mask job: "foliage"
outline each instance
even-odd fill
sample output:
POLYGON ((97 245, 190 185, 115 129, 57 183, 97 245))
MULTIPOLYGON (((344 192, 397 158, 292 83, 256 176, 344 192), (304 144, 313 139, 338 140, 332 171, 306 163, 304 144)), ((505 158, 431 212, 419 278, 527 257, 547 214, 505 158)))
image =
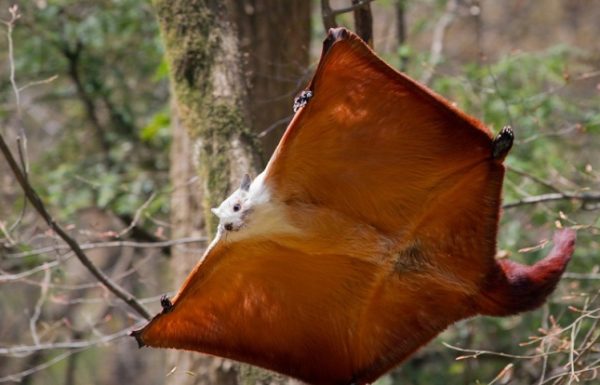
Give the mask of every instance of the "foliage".
MULTIPOLYGON (((598 191, 600 184, 599 132, 600 112, 600 94, 589 87, 588 79, 597 79, 600 74, 587 60, 592 53, 558 44, 541 52, 522 52, 502 57, 484 64, 468 63, 454 71, 456 75, 438 73, 431 85, 433 89, 483 121, 497 133, 504 125, 511 125, 516 131, 516 143, 507 160, 508 169, 504 189, 504 202, 514 202, 526 196, 565 191, 598 191)), ((485 353, 474 351, 458 353, 469 358, 454 362, 455 354, 439 346, 430 346, 391 375, 381 380, 377 384, 433 384, 452 383, 481 384, 511 380, 510 384, 559 383, 560 379, 551 369, 570 364, 573 351, 584 350, 588 353, 597 335, 597 314, 600 308, 598 278, 587 280, 565 279, 551 303, 539 311, 507 319, 476 319, 464 321, 437 339, 464 348, 478 346, 489 351, 485 353), (528 335, 537 329, 538 334, 528 335)), ((520 252, 519 249, 550 238, 555 224, 580 227, 576 252, 568 271, 587 273, 600 270, 598 255, 598 213, 582 202, 565 200, 557 203, 546 203, 507 210, 503 216, 499 233, 501 253, 512 254, 511 258, 531 263, 542 258, 549 250, 548 246, 520 252)), ((593 379, 594 370, 586 370, 584 357, 573 368, 573 373, 583 369, 578 379, 593 379)), ((408 49, 403 45, 397 55, 405 55, 408 49)), ((418 63, 427 59, 423 56, 411 59, 418 63)))
MULTIPOLYGON (((30 177, 53 213, 66 223, 77 222, 83 209, 97 207, 128 222, 147 201, 139 226, 152 233, 168 219, 170 116, 168 105, 167 67, 153 10, 146 0, 39 0, 20 3, 22 17, 14 29, 16 81, 21 86, 58 75, 56 79, 20 91, 22 118, 18 118, 6 62, 0 69, 0 132, 15 133, 23 127, 29 140, 30 177)), ((512 318, 467 320, 453 327, 378 384, 534 384, 553 384, 552 377, 571 364, 573 372, 589 367, 598 358, 598 344, 588 345, 598 335, 600 222, 598 205, 574 199, 508 208, 501 221, 499 252, 529 263, 546 254, 549 246, 538 242, 550 238, 556 224, 579 227, 577 250, 566 277, 551 302, 539 311, 512 318), (458 352, 443 345, 442 341, 456 347, 483 350, 458 352)), ((550 192, 600 192, 600 106, 598 53, 571 45, 556 44, 539 51, 518 51, 466 61, 448 54, 436 68, 430 86, 496 131, 508 123, 515 128, 517 141, 509 156, 504 198, 506 203, 550 192)), ((16 243, 8 242, 1 227, 0 241, 8 243, 7 251, 0 246, 0 281, 4 289, 0 293, 0 346, 32 345, 29 324, 37 307, 42 309, 37 327, 44 342, 79 340, 109 333, 131 323, 130 314, 105 298, 106 294, 71 262, 63 248, 39 254, 37 248, 58 244, 52 234, 44 233, 30 217, 19 221, 24 202, 11 178, 0 188, 0 225, 19 224, 12 233, 16 243), (27 274, 20 281, 4 281, 7 274, 27 274), (45 271, 51 271, 52 281, 44 286, 45 271), (103 313, 95 318, 95 306, 106 306, 103 313), (48 301, 44 306, 37 306, 39 297, 48 301)), ((34 374, 32 382, 93 382, 101 374, 105 384, 114 379, 104 365, 107 361, 122 383, 134 382, 121 377, 138 369, 119 366, 128 357, 122 340, 108 345, 107 350, 90 350, 80 365, 65 360, 45 372, 34 374), (69 378, 70 366, 78 367, 78 373, 69 378)), ((428 69, 429 47, 418 39, 427 40, 446 1, 431 0, 408 6, 425 8, 410 19, 409 42, 389 46, 385 53, 375 41, 376 50, 395 66, 408 59, 408 73, 417 79, 428 69)), ((161 265, 159 261, 147 262, 152 255, 121 248, 115 254, 96 256, 106 271, 113 272, 139 296, 156 295, 159 279, 133 277, 130 272, 161 265)), ((0 359, 0 377, 46 362, 62 353, 48 352, 0 359)), ((317 11, 312 24, 316 57, 324 32, 317 11)), ((164 369, 157 358, 148 378, 158 384, 170 368, 164 369)), ((375 19, 376 27, 392 10, 396 1, 378 0, 383 10, 375 19)), ((6 19, 7 2, 0 2, 0 17, 6 19)), ((338 22, 351 26, 351 15, 342 15, 338 22)), ((582 371, 579 380, 587 380, 594 373, 582 371)))
MULTIPOLYGON (((123 0, 118 2, 106 1, 84 2, 59 1, 26 3, 21 6, 22 17, 14 33, 16 74, 21 82, 46 79, 58 74, 57 80, 23 91, 26 131, 35 141, 41 129, 52 134, 44 139, 54 151, 33 150, 32 174, 38 177, 38 185, 44 188, 43 196, 66 217, 85 207, 98 206, 123 215, 131 215, 153 192, 162 190, 168 183, 169 116, 165 108, 167 98, 166 75, 158 31, 150 5, 134 0, 123 0), (51 111, 45 121, 37 121, 29 105, 34 103, 36 108, 51 111)), ((160 195, 149 213, 165 215, 167 208, 166 195, 160 195)), ((3 92, 2 97, 10 97, 11 92, 3 92)), ((10 111, 4 110, 1 115, 8 116, 10 111)))

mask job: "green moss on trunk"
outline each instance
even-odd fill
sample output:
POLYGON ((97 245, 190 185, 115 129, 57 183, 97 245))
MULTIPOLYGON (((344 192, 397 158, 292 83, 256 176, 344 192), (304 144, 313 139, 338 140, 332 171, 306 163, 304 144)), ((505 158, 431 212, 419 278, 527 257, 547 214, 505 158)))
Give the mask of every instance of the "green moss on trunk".
POLYGON ((198 172, 204 184, 204 208, 208 233, 214 233, 216 222, 209 209, 219 204, 231 189, 230 182, 231 178, 230 161, 232 140, 241 138, 250 156, 256 148, 247 123, 242 101, 244 95, 236 95, 235 89, 223 94, 228 96, 215 96, 213 81, 215 71, 228 71, 227 65, 232 63, 216 63, 215 59, 221 55, 221 50, 237 48, 223 44, 222 37, 226 24, 222 2, 203 0, 154 0, 159 18, 162 36, 166 47, 166 55, 170 68, 170 76, 173 94, 176 98, 179 115, 185 127, 189 130, 191 139, 198 143, 198 172))
MULTIPOLYGON (((212 237, 216 226, 216 219, 209 209, 219 204, 231 189, 232 175, 238 175, 242 172, 255 172, 259 162, 258 143, 251 132, 245 100, 245 90, 236 32, 229 23, 223 1, 211 0, 153 0, 157 11, 168 63, 173 97, 175 97, 178 115, 195 145, 198 171, 203 187, 203 204, 207 234, 212 237), (231 170, 233 164, 247 165, 251 170, 231 170)), ((256 383, 259 378, 271 383, 283 383, 270 374, 259 369, 242 366, 247 373, 239 375, 244 384, 256 383)))

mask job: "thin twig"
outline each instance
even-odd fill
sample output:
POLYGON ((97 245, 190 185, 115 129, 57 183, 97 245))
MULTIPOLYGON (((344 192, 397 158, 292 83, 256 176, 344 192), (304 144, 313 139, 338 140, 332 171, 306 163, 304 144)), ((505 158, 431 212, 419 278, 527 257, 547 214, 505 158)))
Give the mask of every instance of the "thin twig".
POLYGON ((291 120, 293 117, 293 115, 289 115, 276 121, 257 135, 258 138, 262 138, 268 134, 275 129, 284 124, 288 124, 291 120))
POLYGON ((16 245, 16 243, 14 239, 11 236, 9 231, 6 227, 5 223, 2 221, 0 221, 0 232, 3 234, 8 246, 12 246, 16 245))
POLYGON ((77 349, 79 350, 68 351, 61 354, 41 364, 27 369, 20 372, 8 375, 0 378, 0 382, 20 382, 26 377, 30 375, 48 368, 70 356, 85 349, 77 349))
POLYGON ((58 75, 54 75, 50 77, 42 80, 33 81, 28 83, 23 86, 22 86, 17 90, 20 92, 30 87, 40 85, 47 84, 52 82, 58 78, 58 75))
POLYGON ((109 335, 105 335, 99 338, 92 340, 82 340, 62 342, 55 342, 29 346, 25 345, 21 346, 16 346, 5 348, 0 348, 0 355, 4 355, 18 357, 22 357, 41 351, 63 349, 80 349, 110 342, 114 340, 128 335, 131 329, 128 328, 109 335))
MULTIPOLYGON (((573 365, 577 364, 594 346, 595 345, 600 341, 600 331, 594 338, 593 340, 588 342, 587 346, 582 350, 578 351, 578 356, 574 360, 573 365)), ((597 326, 598 321, 597 323, 596 321, 593 326, 597 326)), ((590 330, 598 330, 594 328, 593 328, 590 330)))
POLYGON ((34 311, 29 321, 29 326, 33 341, 36 346, 40 344, 39 337, 37 333, 37 323, 41 315, 43 305, 47 297, 49 285, 50 284, 51 272, 50 268, 45 265, 44 273, 44 277, 40 286, 40 295, 34 309, 34 311))
POLYGON ((45 270, 55 268, 63 261, 57 260, 56 261, 48 262, 42 265, 37 266, 26 271, 21 272, 16 274, 10 274, 6 272, 0 270, 0 283, 4 283, 9 282, 18 281, 29 276, 33 275, 45 270))
MULTIPOLYGON (((207 242, 207 237, 190 237, 184 238, 154 242, 117 241, 100 242, 90 243, 84 243, 79 245, 82 250, 85 250, 101 248, 115 248, 120 247, 143 248, 160 248, 186 244, 195 243, 203 243, 207 242)), ((54 245, 24 252, 16 253, 7 253, 6 256, 12 258, 19 258, 37 255, 60 250, 70 250, 71 248, 67 245, 54 245)))
POLYGON ((564 273, 563 273, 562 277, 566 279, 589 280, 600 280, 600 274, 598 273, 578 273, 566 272, 564 273))
MULTIPOLYGON (((582 313, 582 315, 578 317, 569 325, 563 328, 559 332, 554 333, 554 337, 571 330, 579 323, 585 319, 596 319, 599 317, 600 307, 596 309, 587 311, 582 313)), ((532 338, 528 341, 519 344, 519 346, 526 346, 534 344, 548 336, 544 336, 542 337, 532 338)))
POLYGON ((511 172, 515 173, 519 175, 527 178, 553 191, 557 193, 562 193, 562 191, 555 186, 550 183, 545 181, 538 177, 522 170, 518 169, 513 166, 505 165, 506 169, 511 172))
POLYGON ((344 13, 353 12, 353 11, 362 7, 376 0, 360 0, 358 1, 352 5, 345 7, 337 9, 333 9, 330 11, 332 16, 336 16, 344 13))
POLYGON ((364 6, 370 3, 375 0, 360 0, 354 4, 349 6, 337 9, 332 9, 329 3, 329 0, 321 0, 321 11, 324 27, 326 31, 332 28, 337 27, 337 23, 335 19, 336 16, 345 13, 351 12, 364 6))
MULTIPOLYGON (((555 384, 559 384, 562 379, 566 376, 570 374, 570 372, 566 371, 561 372, 563 373, 559 373, 548 378, 542 385, 548 383, 552 380, 558 380, 553 383, 555 384)), ((597 372, 600 367, 600 366, 590 366, 577 371, 576 374, 581 374, 589 372, 597 372)))
MULTIPOLYGON (((9 67, 9 78, 14 95, 17 112, 17 117, 19 134, 17 136, 18 152, 21 165, 25 179, 27 179, 29 170, 27 158, 27 139, 25 131, 22 124, 22 110, 20 98, 20 89, 16 81, 16 69, 14 55, 14 44, 12 36, 16 21, 21 17, 18 6, 19 5, 15 4, 9 7, 9 12, 11 16, 10 20, 2 20, 1 22, 6 26, 7 30, 8 55, 9 67)), ((23 206, 18 217, 15 221, 9 228, 8 233, 12 232, 21 223, 27 209, 27 200, 24 196, 24 201, 23 206)))
POLYGON ((51 216, 37 193, 23 174, 6 143, 3 136, 0 133, 0 149, 4 155, 19 184, 20 184, 27 198, 53 231, 68 244, 79 260, 88 270, 95 277, 110 291, 115 295, 120 298, 138 313, 147 319, 151 318, 150 314, 146 308, 131 294, 115 283, 92 263, 76 241, 70 236, 66 232, 51 216))
MULTIPOLYGON (((570 371, 569 384, 571 383, 573 378, 576 378, 578 383, 579 381, 577 376, 575 373, 575 367, 574 360, 575 352, 574 354, 575 348, 575 340, 577 335, 578 327, 573 327, 571 330, 571 334, 569 350, 569 361, 570 371)), ((580 325, 580 323, 577 324, 580 325)))
POLYGON ((45 369, 57 363, 71 355, 101 344, 105 344, 126 336, 131 332, 129 328, 113 334, 103 336, 94 340, 86 340, 43 344, 35 346, 19 346, 8 348, 0 348, 0 355, 9 355, 17 357, 23 357, 41 351, 61 349, 69 349, 69 350, 39 365, 32 367, 20 372, 11 374, 0 378, 0 382, 19 382, 27 376, 45 369))
POLYGON ((458 351, 464 353, 471 353, 468 355, 464 355, 456 358, 456 360, 461 360, 471 358, 478 358, 479 356, 486 355, 496 356, 508 358, 521 359, 530 359, 539 358, 545 355, 560 353, 558 351, 548 352, 543 353, 539 354, 527 355, 517 355, 500 352, 489 351, 485 350, 465 349, 442 342, 443 345, 450 349, 458 351))
POLYGON ((446 31, 454 19, 457 8, 457 0, 448 0, 446 4, 446 9, 444 13, 437 22, 434 28, 431 47, 430 50, 430 57, 428 65, 420 81, 424 84, 428 84, 432 77, 436 67, 441 62, 444 40, 446 31))
POLYGON ((14 59, 14 46, 12 38, 12 34, 14 26, 16 22, 20 17, 18 10, 18 6, 16 4, 9 7, 9 12, 11 15, 11 20, 2 20, 2 22, 7 28, 8 51, 9 65, 9 79, 15 96, 15 100, 17 108, 17 112, 18 116, 21 116, 21 112, 20 95, 19 88, 16 81, 16 69, 14 59))
MULTIPOLYGON (((148 260, 152 258, 152 254, 149 254, 140 261, 138 261, 125 271, 114 274, 112 276, 113 281, 117 282, 125 278, 134 273, 139 271, 140 266, 144 266, 148 260)), ((103 285, 99 282, 93 281, 83 284, 74 284, 72 285, 56 283, 50 283, 48 287, 64 290, 78 290, 94 288, 103 285)), ((61 262, 63 262, 70 258, 73 254, 73 252, 69 252, 66 256, 61 256, 61 260, 46 263, 49 268, 53 269, 59 266, 61 262)), ((19 282, 35 286, 40 286, 41 284, 35 280, 23 279, 19 282)), ((7 275, 8 279, 5 281, 14 281, 17 279, 11 279, 12 275, 7 275)), ((4 280, 2 275, 0 275, 0 284, 4 280)), ((26 275, 31 275, 33 269, 24 273, 31 273, 26 275)), ((144 303, 142 300, 138 299, 140 303, 144 303)), ((102 300, 106 303, 106 297, 102 300)), ((38 272, 40 266, 37 266, 38 272)))
POLYGON ((150 196, 136 211, 134 215, 134 217, 130 224, 124 229, 117 234, 117 237, 120 238, 122 237, 133 229, 138 223, 142 214, 147 208, 151 202, 155 199, 156 195, 158 195, 154 191, 150 196))
POLYGON ((514 363, 510 363, 504 367, 492 381, 487 384, 488 385, 492 385, 494 384, 503 378, 506 374, 508 372, 514 367, 514 363))
POLYGON ((564 192, 560 193, 551 193, 526 197, 514 202, 503 204, 503 209, 508 209, 526 205, 528 205, 546 202, 568 200, 575 200, 580 201, 583 203, 596 203, 600 202, 600 193, 593 192, 589 193, 577 193, 564 192))
POLYGON ((581 129, 581 123, 576 123, 568 126, 557 131, 553 132, 545 132, 539 131, 539 133, 534 134, 528 137, 518 141, 519 144, 524 144, 538 140, 539 138, 558 137, 564 136, 581 129))

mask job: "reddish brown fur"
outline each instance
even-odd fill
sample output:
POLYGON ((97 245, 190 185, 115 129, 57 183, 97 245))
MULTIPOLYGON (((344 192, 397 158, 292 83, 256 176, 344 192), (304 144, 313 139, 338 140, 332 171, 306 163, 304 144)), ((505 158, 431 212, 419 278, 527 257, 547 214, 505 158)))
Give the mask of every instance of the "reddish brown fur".
POLYGON ((218 241, 189 275, 169 309, 133 335, 144 345, 185 349, 222 356, 268 368, 314 384, 331 385, 367 384, 392 368, 455 321, 478 314, 509 315, 539 306, 554 288, 573 251, 574 233, 568 229, 557 234, 551 255, 531 267, 504 260, 494 260, 504 166, 492 154, 492 135, 482 124, 451 107, 448 102, 386 65, 356 36, 344 30, 330 32, 317 72, 310 86, 314 96, 292 121, 267 169, 265 182, 276 200, 284 204, 286 217, 299 233, 228 242, 218 241))
POLYGON ((480 312, 487 315, 506 316, 533 309, 541 305, 556 286, 569 261, 574 250, 575 240, 575 231, 567 229, 556 233, 554 237, 554 247, 547 257, 532 266, 526 266, 510 260, 505 259, 497 261, 499 268, 494 270, 488 279, 488 283, 479 300, 480 312))

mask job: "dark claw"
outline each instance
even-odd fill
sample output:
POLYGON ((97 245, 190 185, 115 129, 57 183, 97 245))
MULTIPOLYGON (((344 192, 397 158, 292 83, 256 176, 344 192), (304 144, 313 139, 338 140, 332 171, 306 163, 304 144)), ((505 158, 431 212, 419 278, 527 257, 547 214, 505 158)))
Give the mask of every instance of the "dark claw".
POLYGON ((169 298, 165 295, 164 294, 161 298, 160 302, 163 310, 162 309, 162 314, 164 314, 168 313, 173 309, 173 305, 169 298))
POLYGON ((296 112, 301 108, 305 106, 311 98, 312 98, 313 94, 311 90, 306 90, 301 92, 299 96, 298 96, 294 99, 293 110, 295 112, 296 112))
POLYGON ((508 153, 512 146, 514 137, 514 132, 510 126, 505 126, 493 141, 492 157, 495 159, 499 159, 502 160, 508 153))

